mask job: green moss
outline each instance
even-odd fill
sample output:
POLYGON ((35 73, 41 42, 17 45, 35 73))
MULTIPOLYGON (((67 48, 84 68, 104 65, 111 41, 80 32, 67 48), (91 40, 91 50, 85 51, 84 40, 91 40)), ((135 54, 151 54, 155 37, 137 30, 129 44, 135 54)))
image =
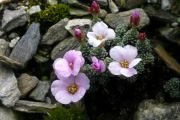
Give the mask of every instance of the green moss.
POLYGON ((66 108, 64 107, 60 107, 55 109, 51 111, 50 110, 49 116, 45 116, 44 119, 45 120, 87 120, 84 111, 81 111, 83 110, 77 107, 66 108))
POLYGON ((35 21, 38 22, 45 22, 56 23, 60 21, 62 19, 67 17, 68 18, 70 17, 69 12, 69 6, 64 4, 59 4, 57 5, 49 6, 49 7, 42 11, 38 13, 31 16, 31 22, 35 21))
POLYGON ((171 78, 170 80, 165 83, 164 87, 164 91, 172 98, 180 98, 180 79, 178 78, 171 78))

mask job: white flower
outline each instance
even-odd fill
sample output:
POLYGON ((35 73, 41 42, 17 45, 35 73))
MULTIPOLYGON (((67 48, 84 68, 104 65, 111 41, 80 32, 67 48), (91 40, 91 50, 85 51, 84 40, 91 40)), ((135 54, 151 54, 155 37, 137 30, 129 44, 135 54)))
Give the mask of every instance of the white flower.
POLYGON ((130 45, 127 45, 123 47, 119 46, 116 46, 110 49, 110 56, 114 61, 109 64, 108 68, 111 73, 115 75, 121 75, 121 74, 127 77, 130 77, 136 74, 137 74, 137 70, 132 67, 136 66, 141 60, 141 58, 136 58, 138 53, 137 52, 137 48, 130 45))
POLYGON ((108 27, 105 23, 101 21, 102 22, 97 22, 92 28, 92 32, 88 32, 87 35, 88 39, 88 43, 94 47, 98 47, 99 45, 107 40, 114 39, 115 37, 115 33, 113 29, 108 28, 108 27))

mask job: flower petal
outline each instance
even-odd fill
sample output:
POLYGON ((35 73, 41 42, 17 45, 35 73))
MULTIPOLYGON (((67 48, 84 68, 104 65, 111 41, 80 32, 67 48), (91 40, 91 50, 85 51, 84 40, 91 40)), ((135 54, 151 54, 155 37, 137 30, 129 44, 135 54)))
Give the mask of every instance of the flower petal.
POLYGON ((109 39, 114 39, 115 37, 115 33, 113 29, 108 29, 106 37, 107 41, 109 39))
POLYGON ((55 98, 57 101, 63 104, 69 104, 71 102, 71 98, 72 98, 70 94, 71 93, 67 93, 69 92, 65 90, 63 90, 59 91, 57 94, 56 92, 55 98))
POLYGON ((120 62, 120 61, 124 60, 123 55, 122 55, 124 51, 122 47, 120 46, 116 46, 110 49, 110 57, 116 61, 120 62))
POLYGON ((54 80, 51 86, 51 91, 54 96, 55 96, 57 92, 61 90, 65 90, 66 88, 66 86, 63 81, 59 80, 55 80, 55 82, 54 80))
POLYGON ((91 58, 93 63, 98 63, 98 59, 94 56, 91 58))
POLYGON ((77 92, 73 95, 72 94, 71 100, 74 102, 76 102, 80 100, 80 98, 81 100, 84 95, 85 95, 86 89, 81 87, 80 87, 77 92))
POLYGON ((97 40, 97 39, 93 37, 89 37, 88 39, 88 43, 94 47, 98 47, 103 41, 97 40))
POLYGON ((106 68, 106 66, 104 62, 105 61, 99 60, 100 65, 101 67, 101 71, 99 72, 105 72, 106 68))
POLYGON ((129 63, 129 68, 132 68, 138 64, 142 59, 141 58, 137 58, 133 60, 132 60, 130 64, 129 63))
POLYGON ((105 23, 101 21, 102 22, 97 22, 92 28, 93 32, 97 35, 103 35, 101 34, 105 35, 104 34, 108 28, 108 27, 105 23))
POLYGON ((79 73, 76 77, 75 80, 77 85, 86 89, 86 90, 89 89, 90 85, 90 81, 88 77, 83 73, 79 73))
POLYGON ((135 59, 138 53, 137 52, 137 48, 133 46, 129 45, 125 45, 127 46, 124 46, 124 50, 123 55, 124 59, 129 61, 130 62, 134 59, 135 59))
POLYGON ((82 62, 82 58, 76 58, 74 61, 72 72, 73 75, 75 76, 79 73, 80 69, 84 63, 82 65, 83 60, 82 62))
POLYGON ((69 77, 71 74, 71 68, 69 66, 68 61, 64 60, 66 59, 59 58, 55 60, 53 64, 53 67, 58 78, 60 79, 62 77, 69 77))
POLYGON ((121 73, 121 68, 119 64, 120 63, 113 61, 115 62, 111 62, 108 67, 109 71, 113 74, 116 75, 120 75, 121 73))
POLYGON ((126 77, 130 77, 136 74, 137 74, 137 73, 136 69, 132 68, 121 68, 121 74, 125 76, 126 77))

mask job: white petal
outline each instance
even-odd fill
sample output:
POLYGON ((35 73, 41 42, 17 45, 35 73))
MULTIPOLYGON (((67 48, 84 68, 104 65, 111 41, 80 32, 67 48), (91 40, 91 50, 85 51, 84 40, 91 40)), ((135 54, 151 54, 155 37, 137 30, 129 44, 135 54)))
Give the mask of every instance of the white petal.
POLYGON ((118 62, 111 62, 108 67, 109 71, 114 75, 120 75, 121 73, 121 68, 118 62))
POLYGON ((53 82, 51 86, 51 91, 54 96, 61 90, 65 90, 66 88, 66 84, 63 84, 65 83, 61 80, 57 80, 53 81, 53 82))
POLYGON ((86 90, 87 89, 83 88, 80 87, 77 92, 73 95, 72 94, 71 100, 74 102, 76 102, 80 100, 81 98, 82 100, 82 98, 85 94, 86 90))
POLYGON ((103 42, 92 37, 89 37, 88 42, 88 43, 94 47, 97 47, 103 42))
POLYGON ((123 47, 124 49, 123 55, 125 60, 128 60, 130 63, 134 58, 135 60, 135 58, 137 55, 137 48, 133 46, 129 45, 127 45, 123 47))
POLYGON ((132 68, 138 64, 142 59, 141 58, 137 58, 133 60, 132 60, 130 64, 129 63, 129 68, 132 68))
POLYGON ((59 91, 55 96, 55 99, 60 103, 65 104, 69 104, 71 102, 71 98, 72 98, 70 94, 71 93, 67 93, 69 92, 65 90, 63 90, 59 91))
POLYGON ((76 83, 77 85, 86 89, 89 89, 90 85, 90 81, 88 77, 83 73, 79 73, 75 78, 76 83))
POLYGON ((123 55, 123 48, 120 46, 116 46, 110 49, 110 57, 116 61, 120 62, 120 61, 124 60, 122 53, 123 55))
POLYGON ((136 69, 132 68, 121 68, 121 74, 125 76, 126 77, 130 77, 136 74, 137 74, 137 73, 136 69))
POLYGON ((92 38, 90 37, 96 38, 96 34, 93 32, 88 32, 87 35, 88 38, 92 38))
POLYGON ((115 37, 115 33, 113 29, 108 29, 106 37, 107 40, 114 39, 115 37))

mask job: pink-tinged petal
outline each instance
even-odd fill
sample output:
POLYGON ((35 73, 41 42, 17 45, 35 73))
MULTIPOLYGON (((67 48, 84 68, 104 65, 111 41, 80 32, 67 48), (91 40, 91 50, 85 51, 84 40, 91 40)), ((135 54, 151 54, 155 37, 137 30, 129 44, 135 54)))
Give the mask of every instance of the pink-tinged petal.
POLYGON ((105 23, 101 21, 102 22, 97 22, 92 28, 93 32, 97 35, 101 35, 105 33, 108 28, 108 27, 105 23))
POLYGON ((130 64, 129 63, 129 68, 132 68, 138 64, 142 59, 141 58, 137 58, 133 60, 132 60, 130 64))
POLYGON ((76 102, 83 98, 84 94, 85 96, 86 89, 81 87, 80 86, 78 90, 73 96, 72 94, 71 100, 72 102, 76 102))
POLYGON ((88 43, 94 47, 97 47, 103 42, 92 37, 89 37, 88 42, 88 43))
POLYGON ((121 74, 125 76, 126 77, 131 77, 136 74, 137 74, 137 70, 133 68, 121 68, 121 74))
POLYGON ((106 37, 107 41, 109 39, 114 39, 115 37, 115 33, 113 29, 108 29, 108 31, 106 37))
POLYGON ((63 58, 67 60, 69 63, 73 63, 73 62, 77 57, 81 55, 81 52, 80 51, 70 50, 67 52, 66 52, 63 58))
POLYGON ((99 72, 105 72, 106 68, 106 66, 104 62, 105 61, 99 60, 100 65, 101 67, 101 71, 99 72))
POLYGON ((74 82, 75 77, 72 75, 70 76, 69 77, 64 79, 65 80, 62 80, 66 86, 68 86, 75 83, 74 82))
POLYGON ((59 58, 55 60, 53 64, 53 67, 58 78, 61 78, 61 76, 64 77, 69 77, 71 74, 71 67, 70 69, 69 64, 65 59, 59 58))
POLYGON ((96 38, 96 34, 93 32, 89 32, 88 31, 87 36, 89 39, 91 37, 96 38))
POLYGON ((75 80, 76 84, 81 87, 85 88, 86 90, 89 89, 90 85, 90 81, 88 77, 83 73, 79 73, 76 77, 75 80))
POLYGON ((134 59, 135 59, 138 53, 137 52, 137 48, 133 46, 129 45, 125 45, 127 46, 124 46, 124 50, 123 55, 124 59, 129 61, 130 62, 134 59))
POLYGON ((59 91, 57 94, 56 92, 55 99, 60 103, 65 104, 69 104, 71 101, 71 96, 66 90, 63 90, 59 91))
POLYGON ((64 84, 64 82, 60 80, 57 80, 53 81, 53 82, 51 86, 51 91, 54 96, 55 96, 57 92, 61 90, 65 90, 66 88, 66 84, 64 84))
POLYGON ((80 69, 81 68, 83 64, 82 63, 82 59, 80 58, 76 58, 74 61, 72 72, 73 75, 75 76, 79 73, 80 69))
POLYGON ((110 57, 114 60, 119 62, 123 60, 124 60, 123 55, 122 55, 124 51, 122 47, 120 46, 116 46, 110 49, 110 57))
POLYGON ((111 62, 108 67, 109 71, 114 75, 121 75, 121 68, 119 63, 117 62, 111 62))
POLYGON ((98 59, 94 56, 91 58, 93 63, 98 63, 98 59))

